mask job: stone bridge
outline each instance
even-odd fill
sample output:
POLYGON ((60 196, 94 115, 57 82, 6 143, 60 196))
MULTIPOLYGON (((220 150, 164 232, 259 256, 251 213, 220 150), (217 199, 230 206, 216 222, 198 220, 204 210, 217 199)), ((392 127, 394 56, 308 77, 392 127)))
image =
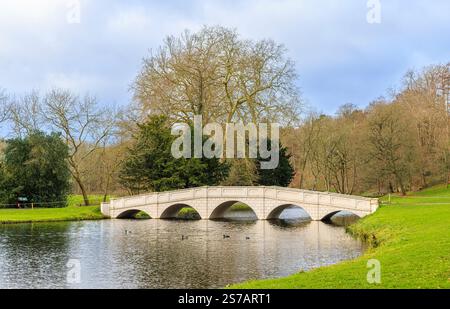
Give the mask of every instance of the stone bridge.
POLYGON ((378 207, 378 200, 356 196, 338 194, 277 187, 200 187, 196 188, 168 192, 154 193, 115 199, 101 205, 101 210, 104 215, 113 218, 129 218, 141 211, 147 213, 152 219, 167 219, 174 218, 182 208, 190 207, 196 210, 202 219, 219 219, 223 217, 227 209, 238 202, 247 204, 255 213, 259 220, 275 219, 288 207, 297 206, 303 208, 314 221, 324 220, 341 211, 348 211, 360 217, 368 215, 376 211, 378 207))

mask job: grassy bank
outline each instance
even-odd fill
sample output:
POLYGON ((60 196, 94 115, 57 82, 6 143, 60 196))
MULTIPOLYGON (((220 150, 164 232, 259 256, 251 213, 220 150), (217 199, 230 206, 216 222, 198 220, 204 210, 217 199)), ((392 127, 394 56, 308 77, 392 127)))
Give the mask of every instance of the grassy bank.
MULTIPOLYGON (((374 214, 361 220, 349 228, 349 232, 369 243, 371 247, 362 257, 335 265, 297 274, 284 278, 271 280, 253 281, 232 286, 232 288, 241 288, 256 289, 273 288, 277 289, 284 288, 292 289, 305 288, 450 288, 450 192, 444 185, 417 193, 410 194, 406 197, 392 196, 390 205, 384 205, 374 214), (367 280, 367 261, 374 258, 381 262, 382 283, 377 285, 369 284, 367 280)), ((389 197, 385 197, 382 202, 387 202, 389 197)))
MULTIPOLYGON (((99 206, 93 206, 81 207, 78 205, 82 204, 82 197, 74 195, 68 198, 68 207, 64 208, 46 208, 24 209, 0 209, 0 224, 28 223, 41 222, 75 221, 86 220, 95 220, 104 219, 99 206)), ((91 196, 92 200, 99 201, 97 196, 91 196)))
POLYGON ((253 211, 249 206, 243 203, 236 203, 236 204, 230 207, 229 211, 253 211))

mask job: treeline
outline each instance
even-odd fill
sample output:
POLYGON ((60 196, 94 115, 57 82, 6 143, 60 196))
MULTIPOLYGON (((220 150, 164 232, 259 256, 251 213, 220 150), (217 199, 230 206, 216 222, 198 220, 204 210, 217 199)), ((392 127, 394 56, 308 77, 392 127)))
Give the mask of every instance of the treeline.
POLYGON ((158 192, 204 186, 229 185, 251 186, 255 185, 288 186, 293 178, 293 169, 290 163, 286 148, 281 148, 279 153, 280 163, 277 168, 270 170, 261 169, 262 158, 251 159, 231 159, 223 160, 219 158, 175 158, 172 153, 172 146, 176 137, 171 134, 171 123, 165 115, 152 115, 143 124, 139 124, 137 133, 134 137, 134 142, 124 157, 119 172, 119 181, 131 194, 138 194, 144 192, 158 192))
POLYGON ((103 194, 104 198, 111 194, 122 195, 145 191, 164 190, 202 185, 290 185, 297 188, 332 191, 350 194, 379 194, 387 192, 404 192, 447 181, 450 166, 449 78, 450 64, 429 67, 420 72, 407 72, 401 89, 372 103, 364 110, 349 104, 342 106, 335 116, 307 111, 296 86, 297 75, 294 62, 290 60, 284 47, 271 40, 254 41, 241 39, 236 31, 220 27, 205 27, 196 33, 185 32, 180 37, 168 37, 158 49, 154 50, 146 57, 133 85, 133 102, 119 109, 105 103, 100 104, 95 97, 88 95, 81 96, 67 90, 55 89, 45 93, 34 91, 22 96, 14 96, 0 91, 0 123, 6 123, 12 133, 0 143, 1 163, 5 166, 5 151, 12 140, 18 139, 24 141, 38 134, 57 136, 67 148, 65 159, 70 176, 71 192, 82 194, 87 205, 90 193, 103 194), (173 160, 168 151, 172 139, 167 128, 177 122, 192 123, 194 115, 201 115, 206 122, 282 123, 282 143, 279 169, 264 171, 259 168, 260 159, 208 160, 173 160))
MULTIPOLYGON (((30 146, 33 157, 25 161, 22 168, 26 171, 30 160, 49 160, 49 168, 55 169, 55 174, 69 172, 69 183, 73 192, 79 192, 83 195, 85 204, 89 205, 88 193, 93 192, 104 192, 106 197, 110 190, 112 174, 116 167, 116 160, 122 159, 115 153, 116 145, 122 145, 116 142, 117 112, 109 107, 102 107, 93 96, 86 95, 81 97, 67 90, 55 89, 44 94, 34 91, 20 97, 2 95, 2 118, 8 125, 12 132, 3 141, 5 151, 0 157, 0 164, 4 170, 3 174, 7 176, 8 162, 8 150, 16 141, 25 143, 31 141, 36 137, 58 139, 66 149, 67 154, 58 153, 65 165, 60 165, 51 154, 53 150, 49 149, 39 158, 34 157, 38 155, 39 145, 30 146), (95 179, 96 187, 91 189, 87 186, 95 179)), ((44 173, 45 168, 39 168, 35 175, 29 176, 25 173, 10 173, 11 177, 27 183, 26 188, 18 184, 13 188, 4 185, 0 191, 15 192, 15 195, 28 197, 31 202, 46 198, 46 202, 61 201, 60 196, 65 195, 67 190, 60 189, 59 193, 50 198, 32 182, 39 178, 43 182, 51 183, 52 179, 44 173)), ((15 156, 25 156, 19 148, 15 152, 15 156)))
POLYGON ((293 175, 287 150, 282 148, 280 169, 270 172, 262 172, 258 167, 258 160, 234 160, 217 164, 220 168, 226 163, 226 172, 220 171, 221 177, 206 178, 197 172, 206 168, 194 160, 188 162, 198 177, 180 174, 180 161, 174 162, 166 155, 159 171, 148 169, 156 162, 149 162, 158 148, 149 146, 143 151, 138 148, 140 144, 146 145, 145 139, 159 137, 146 135, 145 128, 152 125, 152 115, 166 116, 168 127, 179 121, 190 123, 195 115, 202 115, 205 123, 280 121, 287 123, 297 118, 300 103, 298 91, 294 86, 296 75, 293 62, 287 58, 285 48, 271 40, 252 41, 240 39, 236 31, 220 27, 206 27, 196 33, 185 32, 179 37, 168 37, 159 49, 150 53, 144 60, 142 69, 133 85, 134 99, 130 105, 117 109, 98 103, 95 97, 87 95, 81 96, 64 89, 55 89, 45 93, 34 91, 22 96, 3 95, 0 113, 0 120, 7 122, 12 131, 9 137, 24 139, 38 132, 57 133, 68 147, 67 162, 73 186, 72 192, 82 194, 86 204, 89 204, 89 193, 102 193, 105 199, 111 193, 121 195, 143 190, 162 190, 203 184, 246 185, 272 184, 288 185, 293 175), (167 177, 173 171, 177 177, 167 177), (133 161, 138 156, 141 161, 133 161))
POLYGON ((450 86, 450 64, 430 66, 419 72, 408 72, 402 82, 402 88, 391 95, 390 99, 380 98, 362 110, 351 104, 343 105, 335 116, 314 113, 310 113, 299 128, 287 128, 284 135, 284 141, 291 151, 297 175, 291 186, 316 190, 335 191, 348 194, 400 192, 404 194, 408 191, 424 188, 437 183, 448 183, 450 168, 450 105, 449 98, 450 86))

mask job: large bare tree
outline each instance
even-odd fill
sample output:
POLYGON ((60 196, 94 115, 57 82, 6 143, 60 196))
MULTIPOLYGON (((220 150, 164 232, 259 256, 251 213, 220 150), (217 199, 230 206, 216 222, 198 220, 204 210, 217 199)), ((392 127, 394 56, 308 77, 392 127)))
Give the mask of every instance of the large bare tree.
POLYGON ((205 27, 197 33, 184 32, 180 37, 168 37, 160 48, 144 59, 143 67, 134 84, 135 97, 145 113, 162 113, 178 121, 190 121, 194 115, 202 115, 205 122, 234 121, 241 120, 245 122, 267 120, 286 122, 295 119, 298 114, 300 103, 300 96, 295 84, 296 76, 294 63, 287 57, 285 48, 271 40, 253 41, 240 39, 236 31, 221 27, 205 27))
POLYGON ((222 96, 219 90, 221 85, 220 76, 220 66, 218 56, 222 51, 223 42, 230 36, 235 34, 222 28, 212 29, 207 28, 196 35, 186 31, 179 37, 168 36, 161 47, 156 51, 152 51, 149 57, 144 59, 142 70, 137 78, 134 86, 136 98, 145 112, 150 113, 159 113, 167 115, 176 120, 189 121, 193 115, 203 115, 206 121, 222 116, 224 112, 220 106, 222 96))

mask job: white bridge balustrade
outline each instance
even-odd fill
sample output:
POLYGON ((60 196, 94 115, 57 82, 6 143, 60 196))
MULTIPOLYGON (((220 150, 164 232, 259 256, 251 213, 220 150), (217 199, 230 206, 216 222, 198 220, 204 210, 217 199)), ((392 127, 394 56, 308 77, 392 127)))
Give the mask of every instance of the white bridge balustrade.
POLYGON ((268 220, 277 218, 286 207, 297 206, 303 208, 314 221, 320 221, 340 211, 348 211, 360 217, 368 215, 376 211, 378 207, 378 199, 324 192, 320 192, 278 187, 200 187, 196 188, 158 193, 153 193, 114 199, 101 205, 101 210, 104 215, 111 218, 127 218, 141 211, 146 212, 152 219, 166 219, 175 217, 179 210, 185 207, 191 207, 196 210, 202 219, 215 219, 222 218, 227 209, 238 202, 247 204, 255 213, 259 220, 268 220))

